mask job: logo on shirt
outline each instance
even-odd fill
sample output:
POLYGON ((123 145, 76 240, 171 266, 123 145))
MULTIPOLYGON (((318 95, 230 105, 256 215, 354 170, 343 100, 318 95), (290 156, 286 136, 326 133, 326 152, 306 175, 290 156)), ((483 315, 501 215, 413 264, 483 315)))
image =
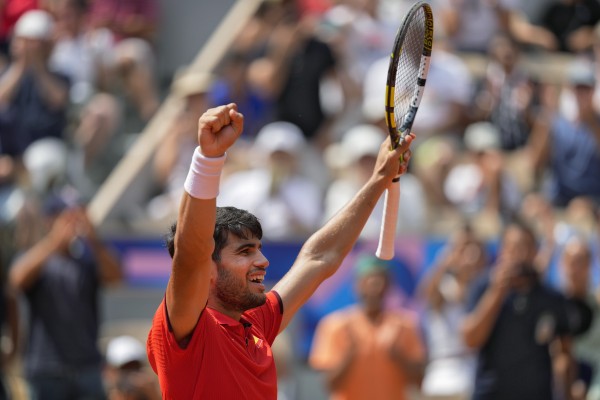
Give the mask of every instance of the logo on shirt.
POLYGON ((252 334, 256 348, 260 349, 261 348, 262 348, 264 343, 263 339, 261 339, 253 335, 252 334))

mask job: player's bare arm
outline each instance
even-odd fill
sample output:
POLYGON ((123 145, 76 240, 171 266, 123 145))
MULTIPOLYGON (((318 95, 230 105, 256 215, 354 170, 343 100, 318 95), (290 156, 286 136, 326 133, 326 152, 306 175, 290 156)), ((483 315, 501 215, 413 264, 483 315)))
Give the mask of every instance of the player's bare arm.
MULTIPOLYGON (((186 190, 183 195, 177 222, 172 270, 166 293, 166 305, 175 338, 180 341, 191 333, 207 303, 210 281, 214 278, 215 268, 212 258, 214 247, 213 233, 215 228, 216 204, 215 198, 195 198, 186 190)), ((238 112, 235 103, 207 110, 200 118, 198 124, 198 139, 199 149, 203 157, 210 159, 222 157, 243 131, 243 116, 238 112)))
POLYGON ((411 133, 406 139, 402 146, 390 151, 391 146, 389 136, 381 146, 373 173, 369 180, 348 204, 343 208, 320 229, 307 240, 290 270, 274 288, 281 297, 284 308, 284 313, 280 331, 284 329, 298 310, 308 299, 323 281, 334 273, 352 248, 381 195, 399 173, 405 173, 410 156, 409 145, 415 137, 411 133), (403 163, 399 161, 403 154, 403 163))

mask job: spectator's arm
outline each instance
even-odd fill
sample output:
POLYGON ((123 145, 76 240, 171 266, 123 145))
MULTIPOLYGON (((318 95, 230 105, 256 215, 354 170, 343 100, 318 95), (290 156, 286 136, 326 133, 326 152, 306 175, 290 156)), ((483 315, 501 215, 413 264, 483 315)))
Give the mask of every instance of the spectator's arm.
POLYGON ((19 86, 24 75, 25 69, 23 64, 19 63, 13 63, 7 70, 0 78, 0 108, 6 107, 11 103, 12 99, 16 92, 19 86))
POLYGON ((40 91, 43 98, 48 106, 54 109, 66 108, 69 100, 69 87, 65 82, 51 74, 46 68, 42 69, 36 70, 36 79, 40 86, 40 91))
POLYGON ((14 289, 11 286, 5 287, 6 306, 8 330, 8 334, 10 341, 10 346, 5 357, 7 363, 11 363, 16 357, 20 348, 20 341, 21 337, 20 328, 20 320, 19 309, 17 301, 17 295, 14 289))
POLYGON ((541 175, 548 161, 550 153, 550 141, 551 115, 545 114, 535 121, 526 149, 529 154, 529 159, 531 163, 531 168, 536 178, 541 175))
POLYGON ((191 134, 195 135, 195 129, 196 119, 187 112, 182 112, 169 130, 162 144, 158 147, 153 160, 153 172, 155 181, 163 188, 167 185, 170 176, 175 166, 180 155, 180 144, 185 140, 185 136, 191 134))
POLYGON ((76 233, 77 225, 71 212, 64 212, 57 217, 52 227, 50 233, 32 247, 15 261, 10 269, 9 276, 9 284, 14 288, 20 291, 25 291, 31 287, 38 279, 48 258, 52 255, 65 250, 76 233))
POLYGON ((572 396, 571 389, 576 380, 577 366, 572 354, 572 346, 571 339, 567 337, 559 337, 552 342, 550 347, 553 367, 553 373, 555 384, 555 389, 559 398, 569 400, 575 400, 572 396))
POLYGON ((334 391, 340 389, 347 380, 348 375, 356 358, 357 343, 352 330, 352 325, 347 322, 341 322, 337 316, 330 315, 323 318, 317 326, 313 340, 309 361, 311 367, 322 373, 326 384, 330 391, 334 391))
MULTIPOLYGON (((442 280, 451 266, 450 260, 453 259, 452 254, 442 255, 440 260, 436 264, 432 266, 432 270, 426 278, 421 281, 417 289, 417 295, 431 307, 436 310, 440 309, 444 303, 444 298, 440 290, 442 280)), ((453 253, 457 253, 454 250, 453 253)))
POLYGON ((470 299, 471 305, 476 303, 471 312, 465 318, 461 326, 462 334, 465 344, 470 347, 477 349, 482 347, 487 341, 495 325, 510 286, 510 281, 514 272, 511 264, 501 262, 493 267, 494 269, 490 282, 479 299, 470 299))
POLYGON ((90 245, 99 268, 99 273, 100 279, 103 284, 115 284, 121 282, 122 278, 122 274, 121 263, 114 253, 106 247, 106 246, 98 236, 96 231, 84 210, 75 210, 79 221, 78 233, 86 238, 90 245))
POLYGON ((543 27, 532 24, 527 20, 525 16, 518 12, 512 11, 507 18, 508 18, 508 26, 509 30, 518 42, 531 45, 538 46, 546 50, 554 51, 558 49, 559 45, 558 41, 552 32, 543 27))
POLYGON ((486 291, 479 302, 476 308, 469 314, 465 318, 462 325, 462 334, 466 345, 472 348, 481 348, 488 339, 495 324, 505 297, 505 292, 501 289, 491 285, 486 291))

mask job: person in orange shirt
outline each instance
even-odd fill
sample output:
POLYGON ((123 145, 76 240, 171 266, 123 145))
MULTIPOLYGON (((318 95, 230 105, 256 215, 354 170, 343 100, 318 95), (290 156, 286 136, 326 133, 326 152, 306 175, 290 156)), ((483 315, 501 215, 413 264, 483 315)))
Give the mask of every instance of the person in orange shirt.
POLYGON ((167 241, 167 246, 173 259, 172 270, 165 296, 154 317, 147 344, 150 364, 158 376, 163 399, 258 399, 275 400, 277 396, 277 379, 271 346, 276 336, 287 326, 294 315, 325 279, 334 274, 353 246, 379 198, 397 174, 405 172, 410 154, 409 147, 415 135, 409 135, 403 145, 392 151, 389 138, 382 143, 372 176, 349 203, 307 240, 291 268, 272 290, 267 292, 264 281, 269 263, 262 251, 262 229, 256 217, 246 211, 230 207, 216 207, 220 176, 227 150, 236 142, 243 130, 243 117, 234 103, 207 110, 200 118, 198 124, 198 142, 185 183, 178 218, 167 241))
POLYGON ((311 367, 324 373, 326 383, 330 391, 332 400, 356 400, 387 399, 402 400, 408 398, 408 389, 411 383, 417 384, 422 377, 425 365, 425 351, 416 316, 406 310, 387 310, 384 305, 385 296, 390 284, 390 264, 371 256, 361 256, 356 265, 356 290, 361 303, 330 313, 320 321, 317 327, 309 359, 311 367))

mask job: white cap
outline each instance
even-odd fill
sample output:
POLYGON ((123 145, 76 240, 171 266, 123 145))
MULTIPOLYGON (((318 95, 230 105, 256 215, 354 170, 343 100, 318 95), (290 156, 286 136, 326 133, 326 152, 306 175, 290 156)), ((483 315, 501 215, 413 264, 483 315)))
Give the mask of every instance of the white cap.
POLYGON ((198 70, 194 70, 189 68, 176 74, 175 78, 172 85, 172 91, 176 96, 185 97, 193 95, 207 93, 210 89, 215 79, 214 75, 210 73, 198 70))
POLYGON ((465 130, 464 139, 465 146, 468 150, 476 152, 485 150, 496 149, 500 148, 500 134, 498 128, 490 122, 478 122, 470 124, 465 130))
POLYGON ((377 121, 385 117, 385 97, 387 73, 389 65, 389 57, 385 57, 374 62, 367 70, 363 86, 363 95, 362 112, 365 119, 372 122, 377 121))
POLYGON ((31 39, 46 40, 50 40, 52 36, 54 24, 53 20, 50 14, 42 10, 32 10, 23 14, 16 23, 14 30, 14 36, 31 39))
POLYGON ((257 151, 269 154, 278 151, 283 151, 293 155, 297 155, 301 153, 306 144, 306 141, 300 128, 293 124, 288 122, 279 121, 265 125, 258 133, 254 143, 254 147, 257 151))
POLYGON ((107 346, 106 355, 106 360, 108 364, 117 368, 134 361, 144 363, 146 359, 146 350, 143 344, 137 339, 131 336, 125 335, 111 339, 107 346))
POLYGON ((22 157, 24 165, 29 174, 33 188, 39 191, 43 191, 47 189, 49 184, 54 180, 63 178, 67 172, 67 159, 68 153, 66 145, 61 139, 50 137, 35 140, 25 150, 22 157))
POLYGON ((325 153, 325 158, 328 165, 333 168, 345 168, 356 162, 361 158, 365 156, 370 156, 377 157, 381 145, 385 137, 385 132, 376 126, 368 124, 360 124, 352 128, 345 133, 341 141, 328 146, 325 153))
POLYGON ((582 59, 577 59, 569 64, 567 71, 567 78, 569 83, 573 86, 583 86, 594 87, 596 82, 593 65, 590 61, 582 59))

